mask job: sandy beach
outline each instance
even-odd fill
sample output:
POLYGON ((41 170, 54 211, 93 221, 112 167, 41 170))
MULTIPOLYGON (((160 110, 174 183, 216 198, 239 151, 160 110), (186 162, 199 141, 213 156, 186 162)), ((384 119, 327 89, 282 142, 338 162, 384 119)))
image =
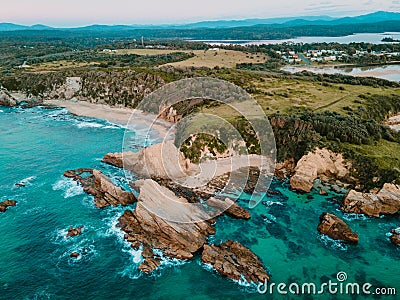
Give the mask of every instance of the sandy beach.
POLYGON ((81 101, 57 100, 46 100, 43 105, 52 106, 65 108, 73 114, 76 115, 103 119, 113 123, 130 127, 130 125, 143 125, 143 127, 147 127, 159 132, 159 137, 163 138, 167 136, 171 128, 174 124, 158 118, 154 123, 156 116, 152 114, 142 112, 142 111, 129 108, 112 107, 104 104, 98 104, 81 101))

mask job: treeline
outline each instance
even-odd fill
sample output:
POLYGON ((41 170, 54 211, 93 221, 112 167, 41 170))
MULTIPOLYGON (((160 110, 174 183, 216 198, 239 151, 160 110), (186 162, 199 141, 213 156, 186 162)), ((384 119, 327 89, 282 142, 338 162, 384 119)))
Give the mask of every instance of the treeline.
POLYGON ((316 74, 311 72, 305 71, 293 74, 283 73, 280 75, 277 73, 274 75, 278 77, 285 78, 304 79, 324 83, 342 84, 357 85, 369 86, 376 87, 394 87, 392 88, 400 87, 400 83, 379 78, 371 77, 361 77, 351 76, 340 74, 316 74))
MULTIPOLYGON (((396 32, 400 32, 400 23, 396 21, 387 21, 378 23, 360 24, 322 25, 308 25, 278 28, 273 26, 263 25, 229 28, 204 28, 194 29, 150 28, 146 29, 118 28, 87 28, 72 30, 46 30, 45 34, 47 38, 59 39, 84 38, 92 38, 90 44, 96 43, 93 38, 104 39, 109 39, 113 38, 118 39, 127 38, 139 40, 143 36, 149 39, 182 39, 205 40, 226 40, 230 39, 237 40, 288 39, 301 36, 341 36, 350 35, 356 33, 369 33, 396 32)), ((26 31, 0 32, 0 37, 7 38, 11 37, 28 38, 43 36, 43 31, 31 30, 26 31)))

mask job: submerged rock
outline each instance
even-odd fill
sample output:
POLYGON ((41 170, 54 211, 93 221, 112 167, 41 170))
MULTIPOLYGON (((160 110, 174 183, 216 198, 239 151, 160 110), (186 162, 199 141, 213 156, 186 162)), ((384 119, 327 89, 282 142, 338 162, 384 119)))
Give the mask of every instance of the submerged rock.
POLYGON ((83 228, 85 227, 82 226, 80 226, 76 228, 71 227, 68 229, 68 233, 67 233, 66 237, 73 237, 81 234, 83 228))
POLYGON ((348 168, 341 153, 337 154, 327 149, 321 149, 317 148, 314 152, 310 152, 299 160, 295 169, 295 173, 292 177, 290 181, 291 188, 297 191, 304 192, 310 192, 313 187, 314 182, 319 176, 323 176, 324 178, 343 179, 349 175, 348 168))
POLYGON ((65 177, 71 178, 81 183, 83 187, 85 192, 89 194, 94 196, 94 200, 97 208, 103 208, 111 205, 114 206, 121 205, 125 206, 131 204, 133 204, 136 200, 135 196, 131 193, 124 190, 117 186, 106 176, 102 172, 97 170, 87 169, 80 169, 67 171, 64 174, 65 177), (80 176, 85 173, 91 174, 87 177, 80 176))
POLYGON ((396 245, 400 245, 400 228, 396 229, 393 229, 391 232, 392 235, 390 237, 391 242, 396 245))
POLYGON ((75 252, 74 252, 70 254, 70 257, 73 258, 78 258, 79 257, 79 253, 75 252))
MULTIPOLYGON (((166 257, 181 259, 190 259, 206 243, 208 236, 215 233, 215 229, 211 225, 214 220, 208 220, 209 218, 205 211, 201 210, 199 206, 192 205, 184 198, 175 196, 172 191, 149 179, 135 183, 140 187, 140 194, 135 211, 126 210, 119 220, 119 227, 126 233, 125 238, 135 248, 142 244, 144 253, 152 253, 152 249, 160 249, 166 257)), ((158 265, 157 259, 150 254, 145 259, 139 268, 144 272, 152 272, 158 265)))
POLYGON ((364 214, 368 216, 378 217, 384 214, 396 214, 400 209, 400 188, 398 185, 386 183, 381 190, 377 193, 363 193, 352 190, 347 194, 342 204, 341 208, 344 212, 351 213, 360 214, 364 214))
POLYGON ((336 216, 325 212, 325 213, 321 214, 320 219, 320 223, 318 226, 318 231, 321 233, 326 235, 335 240, 340 240, 353 243, 358 243, 358 235, 352 231, 349 227, 343 220, 336 216))
POLYGON ((228 242, 218 245, 205 245, 202 255, 202 263, 209 264, 222 275, 228 278, 238 281, 244 278, 249 282, 260 283, 264 283, 270 279, 266 272, 262 263, 258 257, 250 250, 239 243, 234 241, 226 241, 228 242))
POLYGON ((7 207, 11 207, 16 206, 17 202, 14 200, 4 200, 6 201, 0 202, 0 212, 4 212, 9 208, 7 207))

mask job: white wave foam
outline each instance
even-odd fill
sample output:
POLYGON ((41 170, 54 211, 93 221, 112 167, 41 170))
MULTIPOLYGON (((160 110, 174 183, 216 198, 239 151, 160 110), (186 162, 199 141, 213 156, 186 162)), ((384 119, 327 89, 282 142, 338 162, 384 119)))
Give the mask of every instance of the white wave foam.
POLYGON ((53 190, 63 190, 64 192, 64 198, 69 198, 83 194, 84 192, 83 188, 75 181, 69 178, 64 178, 59 180, 52 186, 53 190))
MULTIPOLYGON (((242 274, 241 277, 239 280, 229 279, 230 280, 242 287, 246 289, 243 289, 247 292, 252 292, 250 293, 257 292, 257 285, 256 283, 247 281, 245 277, 242 274)), ((216 272, 216 271, 211 264, 203 263, 202 264, 201 260, 198 260, 198 264, 204 269, 207 271, 212 272, 216 272)))
POLYGON ((65 249, 65 247, 62 254, 58 258, 57 266, 60 268, 60 264, 67 262, 68 265, 73 265, 85 261, 91 261, 96 258, 99 254, 94 244, 93 240, 86 239, 80 240, 82 241, 77 242, 72 239, 67 239, 72 241, 73 243, 65 249), (79 255, 78 257, 74 258, 70 256, 73 253, 78 253, 79 255))
POLYGON ((364 221, 369 219, 366 215, 362 214, 348 213, 346 213, 343 215, 343 219, 347 221, 361 220, 364 221))
POLYGON ((32 181, 36 179, 38 177, 34 176, 30 176, 26 178, 25 178, 18 182, 25 185, 32 185, 32 181))
POLYGON ((268 206, 278 205, 283 206, 283 203, 278 201, 274 202, 275 201, 263 201, 262 204, 268 206))
POLYGON ((3 113, 5 111, 1 110, 0 109, 0 113, 3 113))
POLYGON ((165 257, 162 251, 158 249, 152 248, 154 254, 159 256, 161 260, 160 267, 164 267, 166 268, 170 267, 174 267, 183 265, 187 263, 187 260, 181 260, 174 258, 165 257))
POLYGON ((103 124, 99 124, 99 123, 83 121, 84 122, 80 122, 74 125, 77 127, 80 128, 100 128, 105 126, 103 124))
POLYGON ((124 253, 128 253, 131 258, 131 262, 134 263, 128 265, 121 274, 130 277, 134 277, 134 280, 138 278, 136 273, 138 265, 143 261, 142 253, 143 249, 142 245, 137 251, 131 247, 131 243, 127 242, 124 238, 125 233, 119 228, 116 226, 119 222, 119 217, 122 215, 125 208, 115 208, 115 212, 110 210, 111 217, 108 217, 103 220, 106 225, 107 229, 106 231, 102 230, 98 230, 97 233, 100 236, 110 237, 112 236, 116 237, 118 241, 122 246, 121 251, 124 253), (136 270, 136 271, 132 273, 132 270, 136 270))
POLYGON ((317 237, 325 246, 331 248, 335 250, 346 251, 347 251, 348 248, 346 244, 345 245, 343 241, 334 240, 327 236, 323 234, 319 234, 317 237))

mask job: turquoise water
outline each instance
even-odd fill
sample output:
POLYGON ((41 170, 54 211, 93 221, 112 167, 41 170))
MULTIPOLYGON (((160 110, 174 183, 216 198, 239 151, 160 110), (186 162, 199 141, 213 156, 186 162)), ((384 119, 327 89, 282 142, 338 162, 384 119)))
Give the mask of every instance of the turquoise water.
MULTIPOLYGON (((136 270, 140 260, 140 254, 133 251, 123 240, 123 234, 114 226, 125 208, 96 209, 90 196, 86 195, 78 185, 62 176, 64 170, 82 167, 99 168, 121 186, 128 186, 121 170, 102 164, 101 159, 105 153, 121 151, 124 129, 105 121, 73 116, 63 109, 47 109, 39 107, 31 109, 0 108, 0 200, 15 199, 19 204, 0 215, 0 299, 244 299, 313 299, 317 296, 299 296, 259 295, 253 286, 247 287, 221 277, 202 265, 198 256, 189 262, 165 261, 159 271, 152 275, 142 275, 136 270), (63 238, 69 226, 85 226, 84 234, 70 239, 63 238), (68 256, 75 251, 85 253, 76 261, 68 256), (26 188, 16 188, 14 183, 25 181, 26 188)), ((369 282, 376 287, 396 287, 400 293, 399 248, 391 245, 386 234, 392 229, 400 226, 399 216, 374 219, 342 215, 334 199, 340 199, 339 195, 331 194, 324 196, 313 194, 313 199, 291 192, 286 182, 274 181, 271 188, 283 194, 265 198, 263 204, 252 210, 252 219, 248 221, 234 220, 227 217, 220 218, 216 223, 217 233, 210 238, 213 243, 233 239, 242 243, 256 253, 263 261, 272 275, 273 282, 295 283, 313 282, 317 284, 335 279, 338 271, 347 272, 349 282, 369 282), (318 217, 325 210, 346 218, 349 224, 360 236, 359 246, 347 246, 322 237, 317 233, 318 217), (262 214, 269 217, 271 224, 263 220, 262 214)), ((355 299, 348 295, 323 296, 318 299, 355 299)), ((139 131, 131 134, 138 142, 138 147, 144 138, 139 131)), ((246 195, 239 202, 246 206, 246 195)), ((390 295, 381 299, 397 299, 390 295)))

